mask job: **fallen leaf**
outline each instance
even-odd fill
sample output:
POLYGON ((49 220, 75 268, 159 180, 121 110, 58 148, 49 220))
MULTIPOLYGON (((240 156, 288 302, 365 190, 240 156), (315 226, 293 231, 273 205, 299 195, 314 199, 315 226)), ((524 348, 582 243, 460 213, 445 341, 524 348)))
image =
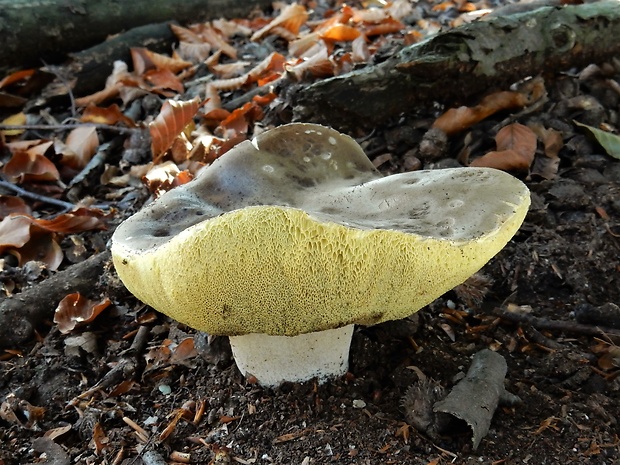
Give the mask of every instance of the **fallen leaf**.
POLYGON ((496 136, 497 151, 490 152, 472 161, 469 166, 480 167, 487 167, 499 169, 507 171, 514 170, 527 170, 533 162, 537 145, 537 138, 535 133, 526 126, 516 123, 514 123, 501 129, 496 136))
POLYGON ((294 34, 298 34, 301 26, 306 23, 308 17, 308 13, 305 7, 296 3, 292 3, 292 4, 285 6, 281 11, 278 16, 265 26, 253 34, 250 39, 252 41, 256 41, 267 35, 276 27, 282 27, 294 34))
POLYGON ((199 98, 197 98, 187 101, 166 100, 162 106, 160 112, 153 122, 149 126, 149 130, 152 140, 151 148, 154 161, 160 159, 173 142, 191 121, 197 112, 200 102, 199 98))
POLYGON ((68 135, 64 144, 68 151, 63 152, 62 164, 75 169, 80 169, 84 168, 94 155, 99 145, 99 140, 97 130, 92 126, 81 126, 72 130, 68 135))
POLYGON ((0 195, 0 220, 4 219, 7 216, 12 213, 31 215, 31 209, 21 197, 2 195, 0 195))
MULTIPOLYGON (((7 117, 2 122, 3 125, 9 125, 16 126, 25 125, 27 121, 27 118, 24 112, 20 112, 7 117)), ((8 137, 15 136, 22 134, 26 130, 22 129, 11 129, 7 130, 0 131, 3 135, 8 137)))
POLYGON ((592 135, 606 152, 609 155, 617 159, 620 159, 620 136, 601 130, 597 128, 574 121, 576 125, 585 129, 592 135))
POLYGON ((91 322, 104 310, 111 305, 111 301, 107 297, 101 301, 98 302, 90 300, 78 293, 74 293, 66 296, 60 301, 55 311, 54 318, 54 323, 56 323, 59 330, 62 334, 66 334, 70 332, 78 326, 86 325, 91 322))
POLYGON ((35 140, 18 143, 14 142, 6 144, 12 155, 11 159, 6 163, 3 169, 4 173, 9 177, 17 179, 21 182, 32 181, 59 181, 60 175, 56 166, 45 154, 54 154, 53 141, 35 140))
POLYGON ((80 119, 81 122, 95 123, 102 124, 114 125, 120 122, 129 127, 137 127, 136 123, 130 118, 124 115, 117 104, 113 104, 105 108, 92 105, 87 106, 84 110, 80 119))

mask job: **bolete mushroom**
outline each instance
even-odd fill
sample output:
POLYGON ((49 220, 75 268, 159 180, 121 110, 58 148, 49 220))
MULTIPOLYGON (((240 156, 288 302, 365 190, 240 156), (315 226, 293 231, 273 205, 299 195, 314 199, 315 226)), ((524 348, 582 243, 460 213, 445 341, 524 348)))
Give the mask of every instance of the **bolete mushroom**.
POLYGON ((464 168, 411 172, 382 177, 352 138, 320 125, 295 123, 273 129, 240 144, 205 169, 191 183, 173 189, 121 224, 114 234, 111 250, 116 270, 127 288, 143 302, 183 323, 213 335, 229 335, 235 361, 243 374, 253 374, 262 385, 273 386, 284 380, 302 381, 317 377, 321 381, 346 372, 353 324, 368 325, 407 317, 474 274, 510 240, 520 226, 529 206, 529 190, 517 179, 496 169, 464 168))

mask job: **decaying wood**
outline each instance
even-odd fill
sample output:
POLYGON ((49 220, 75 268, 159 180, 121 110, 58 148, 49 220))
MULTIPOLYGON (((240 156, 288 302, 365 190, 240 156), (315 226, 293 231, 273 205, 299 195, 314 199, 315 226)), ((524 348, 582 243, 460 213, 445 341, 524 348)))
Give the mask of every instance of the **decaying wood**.
POLYGON ((532 316, 528 314, 513 312, 498 307, 494 311, 495 314, 504 320, 521 324, 528 324, 539 330, 558 331, 570 334, 575 334, 589 336, 596 336, 601 337, 606 336, 615 341, 620 341, 620 330, 606 327, 592 325, 582 324, 572 321, 554 320, 532 316))
POLYGON ((104 251, 87 259, 83 262, 74 265, 63 271, 59 272, 42 282, 18 294, 4 299, 0 304, 0 347, 16 347, 30 339, 36 327, 53 318, 53 312, 58 304, 67 294, 77 292, 91 296, 99 279, 104 273, 105 264, 110 260, 110 251, 104 251))
POLYGON ((136 47, 145 47, 152 51, 160 53, 169 53, 176 39, 170 27, 171 22, 165 22, 136 27, 108 39, 94 46, 71 55, 71 62, 69 67, 70 75, 75 78, 71 91, 77 96, 87 95, 100 90, 104 87, 108 76, 112 73, 114 61, 120 60, 127 63, 131 63, 130 49, 136 47))
POLYGON ((481 441, 487 434, 496 409, 498 405, 514 406, 522 401, 518 397, 505 390, 504 381, 507 371, 507 364, 503 356, 488 349, 484 349, 474 355, 471 365, 466 375, 451 391, 444 399, 434 404, 433 411, 451 415, 460 420, 464 421, 472 430, 472 437, 473 449, 476 450, 481 441))
POLYGON ((271 4, 271 0, 188 0, 180 1, 158 0, 133 0, 129 1, 107 0, 0 0, 0 29, 3 39, 0 49, 0 72, 6 73, 8 69, 42 65, 41 60, 54 61, 64 57, 66 53, 85 49, 103 41, 107 36, 140 26, 174 20, 185 23, 222 17, 247 16, 249 11, 257 7, 265 7, 271 4))
POLYGON ((560 7, 545 7, 522 13, 467 24, 433 36, 424 41, 404 48, 398 53, 384 62, 339 76, 323 80, 302 88, 292 95, 296 120, 328 123, 339 128, 358 126, 371 127, 380 122, 434 101, 463 103, 470 97, 493 88, 504 88, 524 78, 609 60, 620 53, 620 8, 616 0, 605 0, 593 3, 560 7))

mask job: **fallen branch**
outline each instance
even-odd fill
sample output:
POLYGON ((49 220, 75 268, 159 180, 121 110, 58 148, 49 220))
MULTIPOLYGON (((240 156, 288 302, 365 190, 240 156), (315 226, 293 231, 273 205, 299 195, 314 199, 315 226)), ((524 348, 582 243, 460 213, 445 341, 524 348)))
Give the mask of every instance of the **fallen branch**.
POLYGON ((372 127, 382 121, 434 101, 462 104, 469 98, 494 88, 506 89, 513 83, 530 76, 555 73, 567 69, 610 60, 620 54, 620 11, 617 0, 604 0, 598 2, 560 7, 545 7, 526 12, 470 23, 435 35, 422 42, 404 48, 398 53, 381 63, 302 87, 292 96, 295 120, 328 123, 335 127, 361 126, 372 127))
POLYGON ((588 336, 596 336, 600 337, 606 335, 612 338, 616 338, 620 339, 620 331, 611 328, 581 324, 576 322, 559 320, 550 320, 545 318, 535 317, 529 314, 512 312, 500 307, 494 308, 494 314, 498 316, 502 319, 508 321, 521 324, 528 324, 539 330, 559 331, 566 333, 588 336))
POLYGON ((3 45, 0 49, 0 71, 5 72, 9 68, 15 68, 41 65, 41 59, 48 61, 60 61, 67 53, 85 49, 101 42, 109 36, 141 26, 173 20, 184 23, 216 18, 221 16, 234 17, 245 15, 254 8, 270 6, 272 0, 185 0, 181 2, 172 2, 168 0, 135 0, 124 2, 113 0, 82 0, 78 2, 68 2, 64 0, 23 0, 19 1, 5 0, 1 2, 0 30, 4 32, 3 45))
POLYGON ((77 292, 85 294, 92 294, 98 280, 104 273, 104 269, 110 258, 110 251, 104 251, 66 269, 53 275, 40 283, 0 302, 0 348, 7 347, 15 347, 27 341, 33 336, 35 328, 41 325, 44 321, 52 319, 54 310, 58 304, 67 294, 77 292))

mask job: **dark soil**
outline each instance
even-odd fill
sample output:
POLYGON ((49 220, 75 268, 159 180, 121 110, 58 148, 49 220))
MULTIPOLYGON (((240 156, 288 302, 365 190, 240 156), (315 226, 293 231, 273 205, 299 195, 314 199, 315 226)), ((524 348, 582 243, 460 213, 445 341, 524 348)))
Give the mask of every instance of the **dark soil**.
MULTIPOLYGON (((52 323, 41 323, 37 340, 6 353, 0 364, 0 399, 4 413, 0 420, 0 464, 153 464, 178 462, 224 464, 438 464, 620 464, 620 348, 620 338, 596 326, 620 328, 620 252, 620 163, 575 127, 573 119, 593 125, 605 123, 617 129, 620 96, 604 84, 610 80, 620 81, 617 62, 585 76, 578 71, 546 78, 549 101, 536 111, 513 118, 524 124, 538 122, 562 132, 564 143, 557 172, 547 178, 517 172, 532 191, 533 204, 523 227, 507 247, 481 271, 487 277, 450 292, 409 319, 355 330, 347 376, 324 383, 285 384, 275 389, 265 389, 242 377, 232 362, 224 339, 196 336, 197 353, 182 354, 175 347, 195 333, 148 309, 120 287, 112 269, 107 269, 92 298, 109 296, 115 304, 90 324, 63 336, 52 323), (470 430, 450 430, 432 439, 410 427, 401 399, 423 374, 450 389, 478 351, 488 348, 500 353, 507 361, 506 388, 523 400, 518 406, 497 408, 489 432, 476 450, 472 450, 470 430), (129 349, 140 326, 146 347, 129 349), (601 106, 573 104, 585 97, 601 106), (79 396, 104 379, 101 389, 79 396), (38 439, 53 430, 54 442, 38 439), (140 437, 131 421, 145 429, 140 437), (488 291, 480 302, 474 294, 488 291)), ((430 107, 376 129, 364 141, 365 150, 386 174, 410 169, 423 131, 438 114, 430 107)), ((477 125, 467 134, 450 138, 450 148, 440 160, 423 163, 425 168, 454 165, 466 139, 479 141, 471 156, 481 154, 493 147, 493 128, 511 115, 501 114, 477 125)), ((86 245, 107 242, 111 230, 81 235, 86 245)), ((130 207, 117 212, 115 225, 143 203, 145 194, 130 207)), ((4 281, 25 272, 4 264, 4 281)))

